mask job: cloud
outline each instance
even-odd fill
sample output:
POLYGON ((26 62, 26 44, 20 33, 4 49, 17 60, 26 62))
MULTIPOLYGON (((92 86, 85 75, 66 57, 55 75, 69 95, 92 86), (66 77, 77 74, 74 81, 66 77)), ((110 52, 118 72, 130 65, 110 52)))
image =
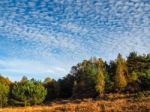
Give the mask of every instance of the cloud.
MULTIPOLYGON (((50 67, 53 73, 59 74, 58 70, 65 69, 64 75, 69 71, 70 67, 85 58, 89 58, 92 56, 98 56, 103 58, 106 60, 114 59, 119 51, 121 53, 125 56, 132 51, 136 51, 140 53, 145 53, 150 52, 150 13, 150 2, 146 0, 108 0, 110 1, 102 0, 101 1, 97 0, 92 1, 90 0, 53 0, 55 1, 47 0, 31 0, 33 1, 25 0, 20 1, 6 0, 0 0, 0 47, 1 53, 7 55, 9 59, 17 58, 25 63, 25 61, 33 64, 35 62, 28 61, 29 59, 42 64, 36 64, 38 65, 34 70, 39 69, 38 66, 43 66, 39 72, 46 71, 47 66, 50 64, 50 67)), ((29 69, 25 64, 24 66, 29 69)), ((33 71, 25 69, 27 71, 33 71)), ((9 61, 5 60, 7 63, 9 61)))
POLYGON ((19 75, 26 74, 47 74, 51 75, 52 74, 56 74, 56 73, 60 75, 60 77, 64 76, 65 72, 66 74, 66 69, 61 67, 60 69, 58 66, 52 66, 45 63, 37 62, 39 61, 29 60, 24 60, 12 59, 8 59, 6 60, 0 60, 0 67, 1 67, 0 71, 3 72, 9 71, 9 72, 13 74, 14 73, 20 74, 19 73, 21 74, 19 75))

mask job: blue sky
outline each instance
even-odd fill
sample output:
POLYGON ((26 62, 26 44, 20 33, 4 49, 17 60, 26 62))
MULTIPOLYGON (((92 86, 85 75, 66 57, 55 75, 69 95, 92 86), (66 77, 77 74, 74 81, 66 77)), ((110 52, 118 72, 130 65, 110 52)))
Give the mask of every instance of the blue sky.
POLYGON ((118 53, 122 53, 125 58, 131 51, 136 51, 141 54, 146 53, 150 53, 150 0, 0 0, 0 73, 8 77, 12 80, 18 80, 24 75, 28 76, 29 78, 33 77, 37 79, 43 79, 48 76, 57 79, 66 75, 70 70, 71 66, 76 64, 84 59, 88 59, 93 56, 102 57, 103 59, 108 61, 115 58, 118 53))

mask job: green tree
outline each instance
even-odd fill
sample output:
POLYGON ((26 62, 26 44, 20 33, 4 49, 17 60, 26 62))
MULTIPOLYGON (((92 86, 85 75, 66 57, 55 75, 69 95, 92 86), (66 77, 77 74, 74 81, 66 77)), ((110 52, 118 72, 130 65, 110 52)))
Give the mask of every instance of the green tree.
POLYGON ((0 106, 2 107, 7 105, 9 94, 9 86, 4 84, 0 83, 0 106))
POLYGON ((111 60, 109 64, 109 65, 106 66, 106 72, 107 70, 106 79, 106 90, 107 92, 111 92, 114 91, 115 87, 115 81, 116 69, 117 65, 116 62, 111 60))
POLYGON ((136 73, 138 77, 140 76, 145 72, 150 69, 150 58, 149 54, 145 55, 146 54, 142 55, 137 55, 137 53, 135 52, 131 52, 128 57, 127 60, 127 64, 129 73, 131 74, 133 71, 136 72, 136 73))
POLYGON ((16 82, 14 83, 12 88, 11 95, 12 97, 11 102, 17 105, 24 105, 24 106, 28 105, 39 104, 43 102, 45 98, 47 92, 46 90, 40 81, 30 80, 25 80, 27 81, 16 82))
POLYGON ((140 83, 141 90, 150 90, 150 70, 148 70, 144 73, 143 74, 143 75, 138 78, 138 79, 140 83))
POLYGON ((45 79, 43 83, 44 87, 47 89, 47 95, 46 96, 45 101, 49 101, 58 97, 57 83, 54 79, 52 79, 49 77, 45 78, 45 79))
POLYGON ((83 62, 77 65, 76 70, 73 75, 74 75, 75 80, 74 85, 75 83, 73 96, 76 97, 80 98, 87 97, 94 97, 96 94, 96 88, 95 90, 96 82, 97 75, 98 71, 97 73, 97 68, 94 62, 92 61, 94 60, 86 61, 88 60, 84 60, 83 62))
POLYGON ((25 76, 23 76, 20 82, 22 82, 23 83, 28 81, 28 78, 25 76))
POLYGON ((57 86, 59 87, 55 89, 58 89, 58 97, 61 98, 68 98, 72 96, 73 94, 74 79, 74 76, 73 76, 69 74, 68 75, 63 78, 64 79, 59 79, 56 85, 57 85, 56 88, 57 86))
POLYGON ((9 97, 9 94, 11 82, 8 78, 2 77, 4 76, 0 75, 0 106, 2 107, 7 105, 9 97))

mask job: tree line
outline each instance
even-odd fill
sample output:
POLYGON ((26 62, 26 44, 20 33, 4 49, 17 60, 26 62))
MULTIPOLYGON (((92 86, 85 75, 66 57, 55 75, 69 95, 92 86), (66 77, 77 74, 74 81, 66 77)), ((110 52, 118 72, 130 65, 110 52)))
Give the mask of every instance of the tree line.
POLYGON ((13 105, 21 105, 25 106, 30 105, 35 105, 48 102, 55 99, 74 98, 103 98, 105 94, 110 93, 135 93, 141 91, 149 91, 150 89, 150 54, 147 54, 139 55, 135 52, 131 52, 128 57, 124 59, 121 54, 118 54, 117 59, 113 60, 108 63, 100 58, 98 58, 94 57, 89 60, 84 60, 83 62, 79 63, 75 66, 72 67, 70 73, 61 79, 57 80, 52 79, 48 77, 42 82, 43 81, 38 81, 34 79, 30 79, 30 80, 26 77, 25 76, 19 81, 12 82, 7 78, 0 76, 0 105, 2 106, 13 105))

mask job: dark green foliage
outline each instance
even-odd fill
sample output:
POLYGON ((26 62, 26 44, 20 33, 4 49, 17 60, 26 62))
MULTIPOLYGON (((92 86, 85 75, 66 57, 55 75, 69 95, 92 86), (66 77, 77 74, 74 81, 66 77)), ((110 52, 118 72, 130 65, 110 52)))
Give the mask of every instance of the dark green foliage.
POLYGON ((148 74, 144 76, 140 76, 139 78, 140 86, 142 90, 150 90, 150 74, 148 74))
POLYGON ((47 90, 47 94, 45 100, 45 101, 49 101, 54 99, 58 97, 57 83, 55 80, 48 77, 48 78, 45 79, 43 83, 44 86, 47 90))
POLYGON ((116 69, 117 65, 115 61, 110 61, 109 65, 107 65, 106 70, 107 71, 106 78, 106 91, 110 92, 114 91, 115 87, 115 79, 116 69))
POLYGON ((38 104, 42 103, 45 98, 47 90, 46 92, 46 90, 43 86, 41 82, 37 81, 36 81, 32 79, 33 80, 21 80, 21 82, 15 82, 13 85, 11 92, 12 100, 11 98, 11 103, 18 105, 22 105, 26 106, 29 105, 38 104))
POLYGON ((96 78, 97 70, 95 65, 89 61, 85 60, 85 61, 82 62, 84 63, 78 64, 77 69, 78 70, 74 73, 75 79, 75 84, 73 96, 76 97, 91 97, 95 96, 96 92, 95 88, 96 82, 95 83, 96 78))
POLYGON ((147 55, 142 55, 144 56, 138 55, 136 54, 138 53, 133 52, 131 53, 130 54, 127 59, 127 64, 129 73, 132 73, 133 71, 137 73, 138 76, 142 75, 145 71, 150 70, 150 58, 149 54, 147 55))
POLYGON ((74 77, 72 75, 68 74, 67 76, 62 79, 59 79, 56 85, 57 88, 56 88, 58 91, 58 97, 61 98, 68 98, 72 96, 73 92, 74 81, 74 77))
POLYGON ((137 92, 141 90, 139 80, 137 80, 129 82, 126 88, 124 89, 127 91, 131 93, 133 93, 137 92))
POLYGON ((129 78, 132 83, 134 82, 138 82, 139 86, 140 89, 143 90, 150 90, 150 82, 149 84, 150 80, 150 56, 149 54, 145 55, 141 56, 143 55, 137 55, 137 53, 133 52, 132 52, 127 59, 127 64, 130 77, 129 78))

